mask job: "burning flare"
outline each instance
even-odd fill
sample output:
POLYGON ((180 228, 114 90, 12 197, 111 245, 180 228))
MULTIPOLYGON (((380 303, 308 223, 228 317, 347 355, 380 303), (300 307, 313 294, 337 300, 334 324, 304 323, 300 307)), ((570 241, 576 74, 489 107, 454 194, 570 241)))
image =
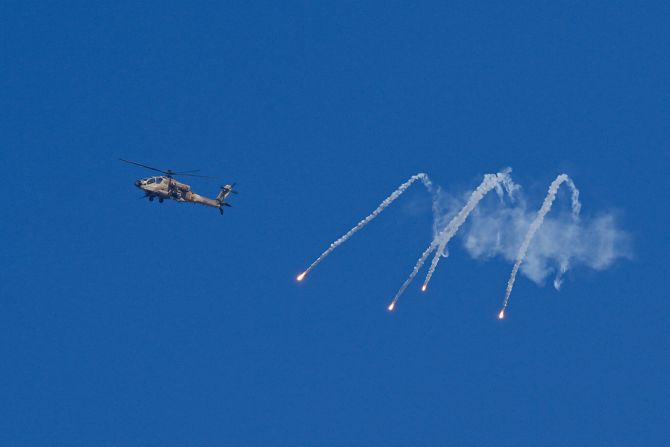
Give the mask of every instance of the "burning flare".
POLYGON ((498 317, 499 319, 503 319, 504 317, 504 309, 503 309, 499 312, 498 317))
POLYGON ((297 276, 297 281, 302 281, 306 275, 307 272, 305 272, 301 273, 301 274, 297 276))
POLYGON ((421 289, 422 292, 425 292, 427 288, 427 286, 428 285, 424 284, 421 289))
POLYGON ((395 306, 395 302, 391 302, 388 307, 388 311, 393 311, 395 306))

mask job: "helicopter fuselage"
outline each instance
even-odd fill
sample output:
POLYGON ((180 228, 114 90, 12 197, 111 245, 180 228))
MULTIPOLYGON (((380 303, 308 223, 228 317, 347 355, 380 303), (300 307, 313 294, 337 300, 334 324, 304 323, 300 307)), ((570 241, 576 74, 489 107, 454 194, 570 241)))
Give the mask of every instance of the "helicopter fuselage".
POLYGON ((164 176, 156 176, 137 180, 134 185, 143 190, 150 201, 157 196, 161 202, 165 199, 170 199, 179 202, 185 202, 196 203, 217 208, 220 208, 227 193, 222 197, 215 199, 205 197, 192 192, 190 186, 168 177, 164 176))

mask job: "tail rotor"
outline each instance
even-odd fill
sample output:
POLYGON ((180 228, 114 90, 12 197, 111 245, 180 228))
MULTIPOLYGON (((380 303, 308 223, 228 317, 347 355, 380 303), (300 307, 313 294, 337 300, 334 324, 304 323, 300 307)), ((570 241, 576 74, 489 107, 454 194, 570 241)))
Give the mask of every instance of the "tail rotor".
POLYGON ((221 190, 217 196, 216 199, 219 204, 219 209, 221 214, 223 215, 223 207, 231 207, 233 206, 224 200, 232 193, 237 194, 239 192, 233 189, 236 183, 231 183, 233 184, 228 184, 221 186, 221 190))

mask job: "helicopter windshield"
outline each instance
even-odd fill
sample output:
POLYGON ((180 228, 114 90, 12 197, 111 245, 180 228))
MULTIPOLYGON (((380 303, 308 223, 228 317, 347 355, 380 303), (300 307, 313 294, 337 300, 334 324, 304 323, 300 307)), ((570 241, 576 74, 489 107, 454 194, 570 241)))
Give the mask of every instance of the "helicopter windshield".
POLYGON ((162 177, 158 177, 155 179, 155 183, 159 184, 162 183, 163 179, 162 177))

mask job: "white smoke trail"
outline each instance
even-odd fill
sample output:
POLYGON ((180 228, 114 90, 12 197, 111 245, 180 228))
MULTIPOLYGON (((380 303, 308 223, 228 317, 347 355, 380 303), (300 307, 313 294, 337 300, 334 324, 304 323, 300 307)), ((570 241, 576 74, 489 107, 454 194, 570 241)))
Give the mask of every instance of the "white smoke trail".
MULTIPOLYGON (((581 204, 579 201, 579 191, 573 181, 569 178, 565 181, 571 191, 572 220, 575 225, 579 223, 579 215, 581 208, 581 204)), ((569 257, 561 260, 558 271, 553 283, 555 289, 559 291, 562 284, 562 277, 568 270, 570 261, 569 257)), ((565 237, 567 241, 571 241, 575 227, 574 226, 570 226, 565 237)))
POLYGON ((630 256, 627 234, 617 229, 610 215, 591 221, 580 222, 579 190, 566 174, 559 175, 551 184, 541 207, 537 212, 527 212, 524 199, 513 194, 518 187, 512 182, 509 168, 495 174, 486 174, 482 182, 470 195, 467 202, 460 210, 449 201, 449 196, 443 196, 440 187, 434 187, 426 174, 420 173, 411 177, 382 202, 374 211, 331 245, 297 278, 300 282, 307 274, 336 248, 365 226, 401 195, 417 180, 421 180, 432 195, 433 227, 433 240, 417 261, 409 276, 399 289, 388 307, 388 311, 393 311, 397 303, 433 251, 435 255, 423 286, 424 291, 432 276, 441 256, 447 257, 448 244, 461 229, 466 221, 472 221, 467 230, 465 246, 473 257, 501 255, 506 259, 515 262, 507 286, 503 305, 498 317, 503 319, 520 266, 524 264, 524 274, 539 284, 552 269, 548 263, 558 265, 554 288, 560 288, 563 274, 567 271, 572 263, 585 265, 600 270, 607 268, 616 258, 630 256), (550 218, 545 222, 546 215, 550 212, 560 187, 565 182, 572 192, 572 223, 560 218, 550 218), (487 214, 487 207, 480 202, 493 189, 497 191, 503 205, 501 210, 487 214), (510 198, 521 198, 521 207, 510 208, 502 200, 505 189, 510 198), (529 252, 530 245, 536 236, 538 240, 529 252), (536 234, 542 228, 542 233, 536 234))
MULTIPOLYGON (((579 192, 570 178, 565 174, 561 174, 552 182, 542 205, 535 218, 531 224, 519 249, 516 260, 509 279, 507 285, 503 306, 499 314, 501 320, 504 316, 504 312, 508 305, 510 297, 519 268, 525 257, 534 236, 543 223, 545 215, 550 211, 559 189, 562 183, 567 182, 572 191, 572 207, 573 219, 577 219, 581 206, 579 202, 579 192)), ((557 281, 560 287, 560 276, 557 281)), ((567 260, 564 268, 567 270, 567 260)), ((563 270, 563 265, 560 269, 563 270)))
POLYGON ((482 182, 472 193, 467 203, 440 233, 436 237, 432 244, 438 245, 422 288, 425 292, 439 261, 449 242, 481 200, 494 188, 502 195, 500 184, 504 186, 510 196, 518 188, 513 182, 510 176, 511 169, 507 168, 496 174, 486 174, 482 182))
POLYGON ((509 175, 511 169, 507 168, 496 174, 486 174, 483 181, 475 191, 471 195, 467 203, 449 223, 434 239, 418 260, 409 276, 399 289, 387 309, 392 311, 400 297, 411 283, 431 253, 436 250, 427 280, 421 290, 426 290, 428 281, 434 270, 440 257, 446 253, 446 246, 449 241, 465 221, 470 213, 484 196, 491 190, 495 188, 500 188, 501 182, 511 194, 516 188, 509 175))
POLYGON ((579 200, 579 191, 573 181, 569 177, 565 180, 571 190, 571 203, 573 219, 578 220, 581 208, 581 204, 579 200))
POLYGON ((306 270, 297 277, 297 281, 302 281, 306 275, 333 251, 380 214, 393 202, 401 195, 417 180, 421 180, 430 193, 434 192, 432 184, 427 174, 423 173, 418 173, 397 188, 394 192, 381 202, 379 206, 369 215, 361 221, 344 235, 331 244, 306 270))

